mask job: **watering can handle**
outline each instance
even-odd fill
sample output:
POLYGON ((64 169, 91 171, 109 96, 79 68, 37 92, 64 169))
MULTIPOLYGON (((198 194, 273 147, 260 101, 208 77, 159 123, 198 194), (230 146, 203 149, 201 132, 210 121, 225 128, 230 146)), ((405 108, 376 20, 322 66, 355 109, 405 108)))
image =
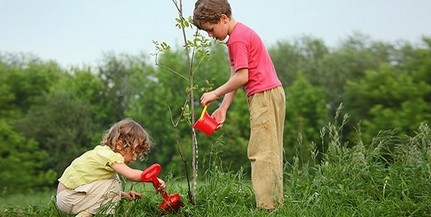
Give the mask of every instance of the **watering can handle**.
POLYGON ((161 170, 161 166, 157 163, 152 165, 143 171, 141 175, 141 180, 144 182, 152 182, 155 187, 160 185, 160 183, 157 177, 161 170))
MULTIPOLYGON (((158 189, 160 185, 160 183, 157 176, 160 172, 161 171, 161 167, 158 163, 152 165, 143 171, 141 175, 141 180, 144 182, 152 182, 155 189, 158 189)), ((169 198, 166 191, 165 190, 161 190, 160 192, 165 200, 166 200, 169 198)))
POLYGON ((203 109, 200 117, 199 120, 202 120, 204 116, 204 115, 206 112, 208 106, 206 104, 203 109))

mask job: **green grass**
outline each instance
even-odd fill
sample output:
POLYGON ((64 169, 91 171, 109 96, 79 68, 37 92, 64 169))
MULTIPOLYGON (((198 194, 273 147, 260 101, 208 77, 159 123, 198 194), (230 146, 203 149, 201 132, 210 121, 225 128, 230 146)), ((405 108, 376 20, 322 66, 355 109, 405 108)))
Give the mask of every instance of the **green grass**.
MULTIPOLYGON (((221 162, 214 163, 206 173, 203 179, 198 182, 196 204, 192 205, 187 198, 187 187, 183 184, 177 184, 175 180, 167 181, 169 193, 180 193, 185 205, 178 213, 165 216, 205 216, 209 217, 230 216, 293 216, 319 217, 324 216, 359 216, 387 216, 391 217, 408 216, 431 216, 431 132, 427 124, 422 125, 412 137, 399 137, 389 131, 379 133, 371 144, 364 145, 360 140, 352 147, 342 143, 340 136, 341 127, 328 124, 322 131, 322 136, 328 149, 321 162, 298 163, 302 160, 295 157, 293 162, 285 165, 285 202, 283 206, 270 213, 255 208, 254 198, 248 178, 242 171, 234 172, 227 172, 219 170, 221 162)), ((52 193, 13 195, 0 198, 0 216, 68 216, 58 212, 51 200, 52 193)), ((144 198, 135 202, 121 201, 115 216, 162 216, 156 209, 162 199, 160 195, 155 195, 152 185, 133 184, 126 187, 144 193, 144 198)))
POLYGON ((0 210, 3 210, 9 208, 14 208, 25 207, 36 206, 45 205, 49 203, 50 202, 50 198, 53 194, 54 196, 54 191, 52 192, 40 193, 29 194, 25 195, 23 194, 3 195, 2 196, 0 200, 0 210))

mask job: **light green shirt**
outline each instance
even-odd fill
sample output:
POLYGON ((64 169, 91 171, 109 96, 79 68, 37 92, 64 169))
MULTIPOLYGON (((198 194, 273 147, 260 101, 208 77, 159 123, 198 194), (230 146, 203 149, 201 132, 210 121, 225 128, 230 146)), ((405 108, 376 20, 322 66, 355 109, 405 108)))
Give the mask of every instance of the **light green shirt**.
POLYGON ((124 157, 119 153, 114 152, 110 147, 103 145, 98 145, 92 150, 86 152, 77 158, 67 167, 62 175, 58 180, 61 183, 70 189, 74 189, 80 186, 91 183, 95 181, 100 180, 112 179, 116 177, 116 172, 109 166, 115 163, 124 163, 124 157))

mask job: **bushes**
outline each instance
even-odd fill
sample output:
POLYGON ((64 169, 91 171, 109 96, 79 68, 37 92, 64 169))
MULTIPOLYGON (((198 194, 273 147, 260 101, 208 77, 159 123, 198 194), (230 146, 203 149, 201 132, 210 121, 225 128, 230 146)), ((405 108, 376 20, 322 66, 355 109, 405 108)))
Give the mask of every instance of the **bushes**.
MULTIPOLYGON (((345 216, 429 216, 431 200, 431 132, 428 124, 422 124, 414 135, 399 137, 396 132, 390 131, 380 132, 370 144, 363 144, 359 139, 354 146, 342 142, 342 129, 347 120, 345 115, 339 125, 329 123, 321 130, 322 141, 328 149, 323 155, 321 162, 317 162, 316 154, 311 152, 312 158, 316 160, 307 164, 300 163, 300 159, 296 157, 292 164, 285 165, 285 202, 284 206, 271 213, 255 209, 254 197, 251 189, 249 180, 241 170, 237 172, 225 172, 221 169, 223 163, 214 155, 204 178, 198 184, 196 205, 191 205, 187 197, 187 189, 178 182, 167 179, 168 192, 179 192, 186 205, 178 213, 166 216, 345 216)), ((155 216, 160 215, 156 209, 161 201, 160 195, 154 195, 154 189, 149 185, 136 184, 126 187, 144 193, 145 197, 138 201, 121 203, 116 216, 155 216)), ((44 207, 39 207, 32 205, 25 207, 0 210, 0 216, 14 216, 18 213, 22 216, 65 216, 56 211, 54 203, 50 202, 44 207)), ((4 204, 4 199, 0 199, 0 204, 4 204)))

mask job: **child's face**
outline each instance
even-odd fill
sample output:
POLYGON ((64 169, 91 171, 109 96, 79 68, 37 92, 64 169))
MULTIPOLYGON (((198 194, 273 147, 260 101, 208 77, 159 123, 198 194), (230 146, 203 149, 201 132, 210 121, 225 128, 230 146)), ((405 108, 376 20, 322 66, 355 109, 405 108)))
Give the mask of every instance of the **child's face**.
POLYGON ((136 156, 133 152, 133 148, 129 146, 123 149, 123 152, 119 152, 123 155, 125 164, 129 164, 129 163, 134 161, 136 160, 136 156))
POLYGON ((221 17, 219 22, 215 24, 209 23, 210 22, 202 23, 200 26, 200 28, 208 33, 208 36, 216 39, 221 41, 225 40, 229 33, 228 22, 229 20, 225 15, 221 17))
POLYGON ((134 149, 131 145, 124 147, 118 152, 124 157, 124 161, 127 165, 128 164, 136 160, 138 156, 140 156, 142 153, 144 149, 145 148, 141 145, 137 145, 134 149))

